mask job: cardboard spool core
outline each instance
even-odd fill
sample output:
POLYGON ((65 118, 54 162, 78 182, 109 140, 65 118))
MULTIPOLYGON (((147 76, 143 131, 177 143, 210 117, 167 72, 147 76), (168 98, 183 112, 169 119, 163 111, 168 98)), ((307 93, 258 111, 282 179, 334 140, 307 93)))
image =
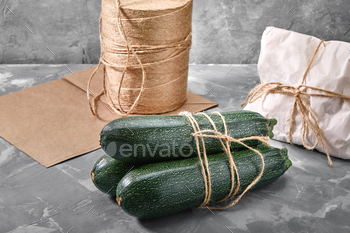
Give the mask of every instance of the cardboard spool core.
POLYGON ((131 113, 142 114, 155 114, 169 112, 179 108, 186 100, 189 53, 191 41, 192 0, 162 0, 121 0, 120 13, 115 0, 102 0, 102 8, 101 12, 102 22, 102 38, 101 45, 106 67, 105 79, 106 93, 110 100, 108 103, 119 110, 118 97, 123 111, 128 111, 135 101, 140 92, 143 78, 140 60, 144 69, 144 87, 136 106, 131 113), (127 62, 128 56, 126 48, 126 43, 135 51, 136 56, 130 51, 128 64, 127 62), (127 68, 123 80, 120 82, 125 65, 127 68), (118 27, 125 33, 126 41, 118 27), (117 94, 121 83, 120 96, 117 94), (121 25, 117 23, 120 16, 120 20, 121 25))

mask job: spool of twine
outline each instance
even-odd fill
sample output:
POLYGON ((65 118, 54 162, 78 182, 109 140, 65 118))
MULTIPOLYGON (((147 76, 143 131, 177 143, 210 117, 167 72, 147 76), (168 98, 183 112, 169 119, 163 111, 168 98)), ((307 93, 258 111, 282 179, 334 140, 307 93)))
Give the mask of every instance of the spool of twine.
MULTIPOLYGON (((127 115, 131 113, 142 114, 157 114, 172 111, 180 107, 186 101, 189 52, 191 45, 191 34, 192 0, 102 0, 102 5, 100 23, 101 55, 100 62, 104 64, 103 90, 98 97, 104 94, 108 103, 112 109, 121 115, 127 115)), ((95 113, 94 103, 91 109, 95 113)), ((94 73, 88 82, 91 82, 94 73)))

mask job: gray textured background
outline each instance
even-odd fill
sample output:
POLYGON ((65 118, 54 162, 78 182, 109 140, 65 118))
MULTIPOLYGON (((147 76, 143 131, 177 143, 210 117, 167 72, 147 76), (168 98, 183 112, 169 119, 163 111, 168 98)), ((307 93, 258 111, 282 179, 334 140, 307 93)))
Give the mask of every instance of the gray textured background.
MULTIPOLYGON (((328 40, 340 40, 350 42, 350 0, 344 0, 219 0, 194 0, 193 15, 193 43, 190 60, 191 64, 209 64, 214 63, 225 64, 238 63, 236 64, 257 63, 260 47, 260 41, 261 35, 266 26, 273 26, 291 30, 311 35, 328 40)), ((97 63, 99 55, 98 21, 100 9, 100 1, 76 0, 47 0, 43 1, 15 0, 0 0, 0 63, 97 63)))

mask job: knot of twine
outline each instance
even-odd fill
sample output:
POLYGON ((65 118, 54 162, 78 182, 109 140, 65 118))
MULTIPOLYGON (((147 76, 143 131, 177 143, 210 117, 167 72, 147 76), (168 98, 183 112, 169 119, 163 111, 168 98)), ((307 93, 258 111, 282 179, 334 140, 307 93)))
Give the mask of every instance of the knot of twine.
MULTIPOLYGON (((125 30, 122 23, 121 12, 122 10, 120 0, 116 0, 117 14, 117 18, 110 18, 117 20, 117 29, 125 44, 119 44, 108 38, 102 31, 102 19, 107 16, 100 15, 99 24, 99 32, 101 51, 99 62, 96 68, 91 75, 87 84, 87 97, 92 114, 96 116, 96 101, 103 95, 105 95, 108 104, 116 113, 122 116, 128 116, 135 108, 137 106, 144 91, 150 88, 145 88, 146 74, 145 67, 169 61, 181 55, 189 50, 191 46, 191 31, 189 34, 183 41, 171 43, 163 45, 131 45, 128 40, 125 30), (128 68, 141 68, 142 72, 142 78, 140 90, 129 110, 125 111, 121 105, 120 97, 123 81, 128 68), (118 93, 117 106, 113 103, 110 93, 106 92, 106 67, 123 68, 123 70, 119 82, 117 93, 118 93), (92 80, 102 63, 106 66, 103 67, 103 90, 90 101, 90 86, 92 80), (159 61, 155 61, 146 63, 141 61, 139 54, 150 54, 168 50, 169 49, 177 49, 182 51, 179 53, 174 53, 167 57, 159 61), (123 54, 127 54, 127 58, 125 64, 121 65, 107 59, 106 57, 106 53, 123 54), (130 59, 131 55, 136 58, 138 64, 131 64, 130 59)), ((147 17, 149 18, 157 18, 176 13, 189 5, 192 2, 190 1, 180 8, 172 12, 158 16, 147 17)), ((144 20, 147 18, 134 18, 126 20, 144 20)), ((184 74, 180 74, 181 78, 184 74)), ((174 88, 173 86, 168 88, 174 88)), ((152 101, 156 101, 156 99, 152 101)))
POLYGON ((219 210, 228 208, 236 204, 247 191, 254 185, 258 182, 263 174, 265 168, 265 164, 263 155, 257 150, 243 143, 243 141, 250 140, 259 140, 266 145, 270 145, 268 143, 269 137, 258 136, 254 136, 238 139, 232 137, 228 135, 226 122, 224 116, 218 112, 214 112, 214 114, 218 115, 223 123, 224 127, 224 133, 218 132, 216 126, 214 122, 207 114, 203 113, 197 113, 197 115, 203 115, 211 124, 214 130, 201 130, 198 123, 191 113, 187 112, 181 112, 180 115, 185 115, 190 122, 194 132, 192 135, 194 136, 198 153, 198 157, 200 162, 201 170, 204 182, 205 191, 205 195, 204 199, 202 203, 198 208, 206 208, 219 210), (230 192, 221 200, 216 202, 221 202, 234 197, 237 193, 240 187, 240 183, 238 171, 235 163, 232 157, 232 153, 230 149, 230 142, 234 142, 242 145, 248 149, 253 151, 259 155, 261 159, 262 166, 259 174, 246 188, 240 195, 229 204, 223 207, 219 207, 205 206, 209 203, 212 190, 211 189, 211 182, 209 165, 207 156, 205 146, 204 138, 215 138, 219 139, 225 152, 228 157, 229 161, 231 176, 231 185, 230 192), (201 140, 203 151, 201 152, 200 148, 200 144, 199 140, 201 140), (235 189, 235 187, 235 178, 236 176, 237 184, 235 189))
POLYGON ((304 147, 310 150, 315 149, 320 140, 326 153, 329 165, 332 166, 332 161, 327 148, 324 141, 321 128, 320 128, 315 115, 309 104, 302 96, 308 96, 333 98, 337 98, 345 100, 350 101, 350 97, 339 93, 315 87, 309 86, 304 84, 312 63, 321 45, 326 40, 322 40, 319 44, 303 76, 302 84, 298 86, 285 85, 281 83, 275 82, 261 84, 252 89, 248 95, 246 99, 241 105, 243 107, 247 102, 252 103, 263 96, 268 94, 272 94, 276 93, 281 94, 288 95, 294 98, 293 105, 290 116, 290 120, 289 139, 290 143, 293 144, 292 134, 293 134, 296 111, 298 111, 302 118, 302 142, 304 147), (306 142, 306 138, 308 134, 310 128, 315 135, 316 139, 314 144, 310 146, 306 142), (318 91, 315 93, 307 92, 307 90, 318 91))

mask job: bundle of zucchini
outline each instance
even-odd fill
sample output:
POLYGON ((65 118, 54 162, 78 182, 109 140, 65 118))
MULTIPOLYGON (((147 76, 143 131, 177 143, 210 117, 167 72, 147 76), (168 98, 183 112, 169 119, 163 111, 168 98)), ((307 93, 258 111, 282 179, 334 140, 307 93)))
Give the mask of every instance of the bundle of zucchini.
MULTIPOLYGON (((133 216, 144 219, 155 218, 178 212, 183 210, 200 206, 203 201, 205 193, 205 186, 198 157, 196 144, 191 124, 185 116, 177 115, 155 115, 153 116, 136 116, 117 119, 106 125, 101 132, 100 137, 101 148, 106 152, 95 164, 91 172, 92 180, 96 187, 103 192, 112 195, 116 195, 117 201, 124 211, 133 216)), ((211 203, 215 203, 229 194, 232 182, 229 160, 218 138, 205 138, 205 147, 209 166, 212 192, 210 198, 211 203)), ((235 138, 244 138, 254 136, 266 136, 273 137, 272 129, 276 123, 276 119, 266 119, 257 113, 248 111, 221 112, 225 119, 228 135, 235 138)), ((265 163, 264 171, 262 176, 252 189, 260 187, 271 183, 278 179, 291 165, 286 149, 280 149, 269 147, 256 140, 245 140, 245 144, 255 148, 263 155, 265 163)), ((237 143, 232 142, 230 146, 239 176, 240 185, 237 195, 243 192, 260 173, 262 166, 261 159, 259 155, 237 143)), ((201 129, 213 129, 212 125, 204 115, 193 115, 201 129)), ((218 132, 224 132, 224 126, 221 118, 215 114, 208 114, 215 124, 218 132)))

